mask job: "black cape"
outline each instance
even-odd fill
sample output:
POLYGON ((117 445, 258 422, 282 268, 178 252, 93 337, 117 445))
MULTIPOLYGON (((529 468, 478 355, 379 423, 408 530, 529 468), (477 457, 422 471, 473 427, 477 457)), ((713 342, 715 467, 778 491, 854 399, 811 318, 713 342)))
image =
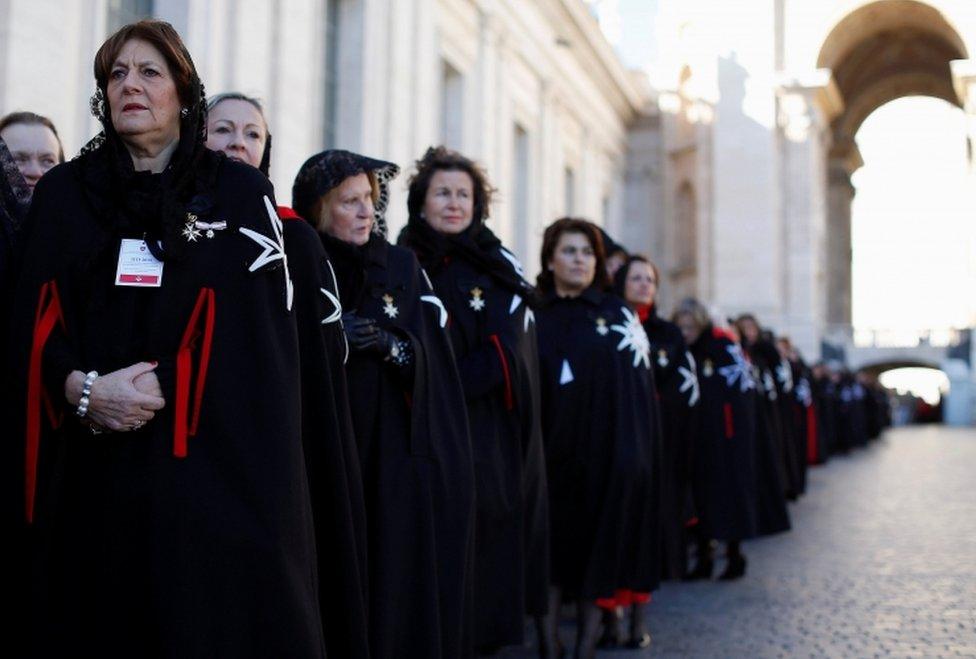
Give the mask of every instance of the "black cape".
POLYGON ((333 268, 314 229, 288 209, 279 208, 287 256, 294 285, 294 312, 297 321, 302 383, 302 435, 315 527, 319 577, 319 597, 327 650, 331 657, 368 658, 367 569, 366 515, 358 451, 354 436, 344 366, 349 351, 340 321, 342 310, 333 268))
POLYGON ((30 201, 30 191, 23 177, 19 171, 5 143, 0 138, 0 305, 0 333, 0 337, 5 337, 8 323, 11 288, 13 283, 13 264, 18 240, 30 201))
MULTIPOLYGON (((28 457, 25 466, 25 514, 33 521, 32 654, 185 657, 240 656, 322 657, 324 653, 311 505, 305 469, 299 343, 290 283, 270 183, 255 169, 206 153, 200 164, 214 173, 212 190, 188 204, 200 221, 226 222, 225 228, 184 243, 180 259, 166 261, 159 289, 114 286, 120 238, 141 238, 137 223, 124 230, 106 224, 105 197, 83 173, 97 150, 50 171, 36 187, 16 308, 14 347, 32 359, 23 364, 28 457), (108 372, 143 360, 160 362, 156 370, 167 404, 142 430, 91 437, 63 400, 64 379, 72 370, 108 372)), ((333 534, 333 543, 353 543, 355 537, 333 534)), ((142 185, 151 185, 152 176, 135 175, 142 185)), ((335 465, 339 479, 346 465, 335 465)))
POLYGON ((756 458, 758 530, 759 535, 771 535, 789 530, 791 526, 787 506, 786 466, 782 448, 784 436, 782 430, 784 421, 781 415, 780 396, 771 371, 762 368, 754 363, 753 372, 756 388, 753 395, 756 411, 756 458))
MULTIPOLYGON (((4 142, 0 138, 0 423, 12 434, 16 435, 14 428, 19 391, 12 380, 9 364, 10 343, 9 332, 18 243, 21 237, 23 222, 29 206, 30 191, 4 142)), ((13 647, 19 647, 16 639, 25 631, 23 603, 25 599, 26 574, 23 568, 27 560, 26 531, 24 523, 22 499, 23 487, 23 460, 7 459, 3 468, 2 479, 2 530, 7 543, 9 557, 0 585, 5 594, 4 599, 5 608, 11 612, 6 627, 13 647)))
POLYGON ((794 415, 799 434, 803 439, 803 444, 805 451, 805 464, 809 466, 821 464, 826 460, 827 453, 824 445, 822 415, 819 403, 815 394, 811 369, 801 358, 789 360, 794 385, 793 390, 793 397, 794 415))
POLYGON ((723 332, 708 325, 690 348, 697 362, 701 392, 700 422, 695 451, 694 480, 695 499, 702 533, 705 537, 728 541, 743 540, 756 536, 758 527, 757 510, 756 415, 757 403, 751 365, 746 360, 739 345, 723 332))
POLYGON ((415 357, 408 373, 376 356, 352 353, 347 366, 350 402, 363 472, 368 524, 371 656, 375 659, 408 657, 452 659, 471 655, 471 562, 473 549, 474 475, 464 398, 447 330, 448 315, 410 251, 390 245, 375 233, 364 248, 357 248, 321 235, 336 270, 344 309, 375 320, 383 328, 410 340, 415 357))
POLYGON ((654 477, 660 444, 658 413, 646 335, 637 316, 618 297, 590 288, 574 299, 548 295, 537 313, 543 410, 542 414, 550 500, 553 583, 568 597, 591 600, 614 597, 617 590, 648 592, 658 584, 658 484, 654 477))
POLYGON ((762 398, 761 412, 775 447, 780 478, 785 496, 794 501, 800 494, 800 478, 797 453, 797 444, 792 423, 792 411, 789 407, 789 401, 784 398, 782 388, 778 383, 776 371, 780 360, 779 354, 772 342, 761 338, 756 343, 743 346, 755 369, 755 379, 762 398))
POLYGON ((536 332, 529 298, 532 289, 522 278, 522 268, 514 256, 502 247, 487 228, 477 224, 471 228, 484 236, 478 245, 461 235, 479 258, 466 258, 467 250, 451 250, 450 256, 430 253, 424 240, 429 229, 412 225, 402 235, 402 243, 416 250, 450 316, 449 331, 466 399, 474 459, 477 509, 474 570, 475 646, 483 649, 523 643, 526 612, 537 616, 546 612, 548 581, 548 515, 541 426, 536 332), (505 276, 492 276, 500 270, 505 276))
POLYGON ((674 324, 660 317, 655 308, 650 307, 643 325, 650 343, 650 353, 658 394, 662 432, 661 466, 660 470, 662 574, 665 578, 676 579, 681 577, 685 569, 686 526, 695 516, 692 488, 693 447, 695 438, 700 390, 695 359, 688 350, 680 329, 674 324))

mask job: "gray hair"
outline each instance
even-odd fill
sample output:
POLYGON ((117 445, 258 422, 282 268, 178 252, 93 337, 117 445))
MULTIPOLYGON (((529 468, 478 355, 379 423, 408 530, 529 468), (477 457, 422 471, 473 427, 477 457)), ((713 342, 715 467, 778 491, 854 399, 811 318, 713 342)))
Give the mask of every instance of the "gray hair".
POLYGON ((705 328, 711 321, 711 317, 709 311, 705 305, 697 299, 692 297, 688 297, 680 301, 676 306, 672 317, 676 320, 679 315, 686 315, 690 316, 699 328, 705 328))

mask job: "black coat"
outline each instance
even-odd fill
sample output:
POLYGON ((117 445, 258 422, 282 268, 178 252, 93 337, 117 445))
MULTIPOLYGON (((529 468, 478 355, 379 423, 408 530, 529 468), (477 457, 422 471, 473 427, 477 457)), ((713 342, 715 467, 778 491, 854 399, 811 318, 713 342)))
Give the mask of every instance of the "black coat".
POLYGON ((805 461, 808 466, 821 464, 826 460, 827 454, 824 442, 820 405, 815 394, 811 369, 802 359, 790 360, 791 370, 794 384, 793 393, 794 410, 798 431, 803 440, 805 451, 805 461))
POLYGON ((781 482, 784 487, 783 493, 791 500, 796 499, 802 491, 802 487, 797 443, 790 400, 776 374, 780 364, 780 355, 771 341, 761 339, 754 344, 744 346, 750 360, 754 364, 757 386, 763 398, 762 412, 777 454, 781 482))
MULTIPOLYGON (((537 347, 534 314, 523 296, 505 287, 487 272, 457 254, 441 267, 429 270, 435 291, 447 308, 450 317, 449 330, 466 399, 474 459, 477 506, 474 585, 475 609, 475 644, 479 647, 493 647, 523 643, 525 613, 545 613, 548 584, 548 524, 545 469, 542 447, 537 347)), ((520 267, 511 255, 498 246, 489 256, 513 278, 520 277, 520 267)))
POLYGON ((685 568, 685 525, 695 517, 692 489, 693 448, 697 431, 697 418, 700 390, 695 359, 688 350, 680 330, 675 324, 661 318, 652 306, 643 324, 650 343, 650 353, 658 394, 662 432, 660 480, 661 504, 662 575, 673 579, 680 578, 685 568))
MULTIPOLYGON (((24 365, 29 455, 39 448, 37 464, 27 460, 25 512, 33 522, 32 653, 42 656, 70 655, 189 657, 317 657, 326 654, 320 614, 312 511, 302 437, 316 432, 303 424, 297 312, 290 309, 288 274, 270 183, 257 170, 207 153, 203 163, 217 175, 209 196, 194 207, 201 220, 226 222, 226 228, 186 243, 182 259, 166 261, 159 289, 114 286, 119 238, 141 238, 134 226, 122 233, 106 223, 106 199, 80 178, 89 155, 51 170, 36 187, 15 314, 15 346, 35 359, 24 365), (142 430, 91 437, 63 400, 64 379, 72 370, 108 372, 150 359, 160 362, 156 370, 167 405, 142 430), (44 413, 44 400, 53 402, 52 414, 44 413)), ((339 545, 356 542, 346 527, 336 527, 328 536, 339 545)), ((347 464, 332 464, 321 478, 346 478, 347 464)), ((317 434, 324 443, 338 441, 327 427, 317 434)), ((359 594, 338 592, 335 596, 356 598, 359 594)))
POLYGON ((350 401, 363 474, 368 519, 370 640, 373 659, 410 657, 452 659, 471 655, 471 612, 474 493, 471 445, 463 393, 446 327, 449 316, 410 251, 390 245, 381 236, 373 235, 367 245, 359 249, 322 235, 335 266, 345 308, 410 341, 414 356, 410 369, 404 369, 373 355, 352 352, 347 367, 350 401))
POLYGON ((617 297, 591 288, 575 298, 547 297, 537 314, 543 409, 543 432, 548 472, 552 542, 552 580, 567 596, 590 600, 613 597, 620 588, 645 593, 656 585, 658 569, 658 486, 654 476, 660 444, 658 414, 646 336, 637 316, 617 297))
POLYGON ((703 536, 728 541, 748 539, 755 536, 758 530, 757 505, 757 402, 751 364, 746 361, 741 349, 728 335, 708 325, 690 348, 697 363, 701 390, 700 424, 695 451, 694 485, 696 504, 703 536))
POLYGON ((782 428, 784 422, 779 402, 780 397, 771 371, 754 364, 753 371, 756 387, 754 395, 756 410, 756 442, 757 510, 758 534, 763 536, 787 531, 791 527, 787 506, 786 466, 783 447, 784 439, 782 428))
POLYGON ((283 232, 294 288, 294 311, 297 321, 302 383, 302 433, 316 535, 320 604, 327 649, 330 656, 365 658, 369 656, 367 599, 367 564, 366 515, 358 451, 353 431, 344 366, 349 351, 340 321, 342 310, 333 269, 315 229, 287 209, 278 209, 283 221, 283 232))

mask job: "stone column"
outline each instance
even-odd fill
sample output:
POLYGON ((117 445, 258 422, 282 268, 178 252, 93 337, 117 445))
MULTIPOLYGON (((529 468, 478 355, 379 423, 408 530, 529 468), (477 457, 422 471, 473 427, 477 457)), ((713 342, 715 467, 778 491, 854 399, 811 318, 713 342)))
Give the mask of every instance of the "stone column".
MULTIPOLYGON (((967 150, 969 169, 969 208, 976 214, 976 59, 951 61, 950 66, 955 92, 966 116, 967 150)), ((976 340, 972 340, 968 375, 960 368, 954 373, 947 372, 950 378, 950 399, 947 406, 952 405, 951 415, 947 414, 946 423, 958 425, 976 425, 976 340)), ((970 282, 969 291, 976 287, 976 223, 969 222, 969 268, 970 282)), ((976 334, 976 303, 970 297, 969 321, 976 334)))
POLYGON ((828 189, 828 215, 826 248, 827 252, 826 301, 828 333, 848 333, 852 321, 851 308, 852 289, 851 209, 855 191, 850 177, 863 163, 855 142, 849 141, 842 144, 835 144, 831 150, 827 167, 828 189))
MULTIPOLYGON (((827 319, 827 300, 828 244, 828 198, 827 153, 830 120, 841 111, 842 102, 828 70, 820 70, 799 78, 786 79, 777 89, 781 206, 780 207, 783 262, 782 300, 779 307, 784 311, 777 330, 789 335, 798 348, 810 359, 819 355, 819 345, 827 319)), ((849 195, 847 213, 847 276, 849 281, 849 195)))

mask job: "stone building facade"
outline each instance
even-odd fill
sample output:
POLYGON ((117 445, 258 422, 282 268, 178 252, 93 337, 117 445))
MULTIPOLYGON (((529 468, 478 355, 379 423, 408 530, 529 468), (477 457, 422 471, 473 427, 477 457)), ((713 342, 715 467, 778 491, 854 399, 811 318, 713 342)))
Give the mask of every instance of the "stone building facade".
MULTIPOLYGON (((347 148, 396 162, 406 171, 428 146, 443 143, 481 160, 499 192, 490 222, 505 242, 513 246, 531 272, 536 271, 542 229, 554 218, 568 214, 586 216, 604 225, 621 210, 629 127, 646 104, 639 77, 625 69, 603 36, 593 15, 581 0, 125 0, 0 0, 0 112, 27 108, 51 116, 63 134, 68 152, 74 152, 98 129, 88 113, 88 98, 93 89, 91 62, 98 45, 116 27, 146 14, 169 20, 183 36, 209 93, 238 89, 264 100, 273 137, 273 176, 279 201, 289 203, 291 182, 304 158, 327 147, 347 148)), ((406 174, 402 174, 391 204, 390 230, 396 232, 406 219, 406 174)))
MULTIPOLYGON (((148 13, 171 21, 184 36, 210 93, 236 89, 260 97, 266 104, 274 140, 272 176, 281 202, 290 201, 290 182, 305 157, 326 147, 344 147, 395 161, 407 170, 430 144, 445 143, 482 161, 499 191, 490 222, 534 274, 537 270, 542 227, 563 214, 586 216, 607 227, 618 240, 655 258, 663 268, 662 309, 685 295, 698 295, 728 314, 751 310, 776 330, 790 334, 807 355, 818 356, 821 339, 850 326, 852 172, 862 163, 853 138, 862 121, 877 107, 900 96, 922 94, 944 98, 967 112, 971 160, 976 149, 976 6, 972 0, 657 0, 646 38, 654 41, 656 54, 645 72, 628 71, 605 39, 591 7, 581 0, 0 0, 0 112, 27 108, 53 117, 72 153, 97 129, 86 107, 93 85, 90 62, 99 43, 117 26, 148 13)), ((394 232, 405 222, 405 175, 395 189, 390 220, 394 232)), ((976 221, 970 234, 959 238, 973 244, 970 290, 976 290, 976 221)))

